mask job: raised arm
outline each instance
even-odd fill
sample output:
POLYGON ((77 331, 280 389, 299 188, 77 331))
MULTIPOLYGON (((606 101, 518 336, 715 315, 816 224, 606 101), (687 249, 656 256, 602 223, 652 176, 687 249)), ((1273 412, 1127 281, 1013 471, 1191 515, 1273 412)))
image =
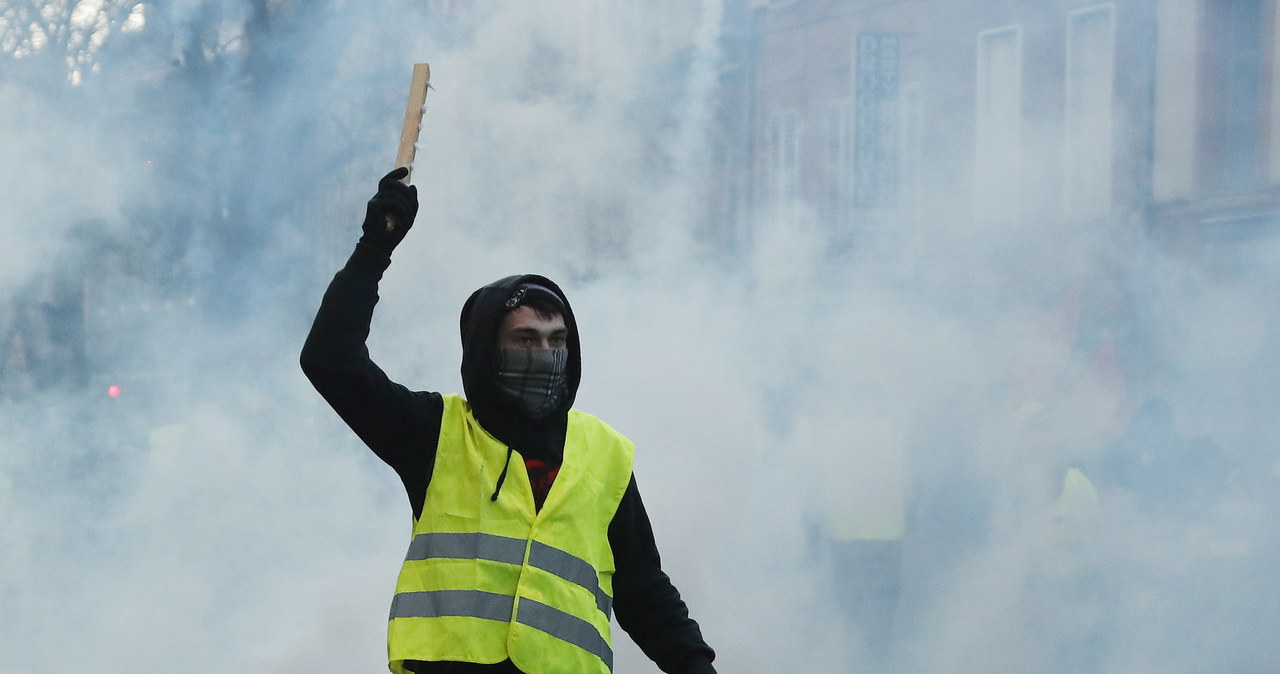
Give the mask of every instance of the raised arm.
POLYGON ((418 207, 416 188, 398 182, 407 172, 402 168, 388 174, 380 181, 378 192, 368 203, 362 235, 346 265, 335 276, 327 290, 300 356, 301 367, 316 389, 349 426, 377 455, 399 473, 418 513, 434 458, 433 452, 440 422, 441 400, 437 393, 413 392, 391 380, 371 359, 366 344, 373 312, 378 299, 377 288, 392 252, 411 227, 418 207), (397 223, 394 229, 388 228, 389 216, 397 223))

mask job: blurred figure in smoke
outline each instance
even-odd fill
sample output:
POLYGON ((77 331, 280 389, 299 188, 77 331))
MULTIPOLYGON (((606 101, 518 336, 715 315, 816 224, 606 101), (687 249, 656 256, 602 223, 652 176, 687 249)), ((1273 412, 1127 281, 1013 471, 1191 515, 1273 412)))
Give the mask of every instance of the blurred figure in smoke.
POLYGON ((885 669, 894 644, 894 624, 901 593, 902 540, 905 530, 907 471, 906 442, 900 427, 886 416, 856 412, 840 422, 828 425, 828 434, 819 445, 822 466, 820 484, 822 508, 821 535, 832 568, 834 595, 852 629, 854 646, 864 665, 880 671, 885 669))
POLYGON ((1193 517, 1199 515, 1219 497, 1225 487, 1230 470, 1220 449, 1208 437, 1186 439, 1175 428, 1172 406, 1166 399, 1156 397, 1147 400, 1133 417, 1122 438, 1110 447, 1102 459, 1098 474, 1104 485, 1123 490, 1134 498, 1140 510, 1149 516, 1170 517, 1193 517))
POLYGON ((80 387, 88 382, 88 368, 85 340, 83 284, 79 278, 42 274, 11 298, 7 298, 0 313, 0 402, 24 399, 38 392, 60 387, 80 387))
POLYGON ((417 214, 417 188, 400 183, 408 171, 402 167, 385 176, 368 205, 362 236, 348 262, 330 284, 302 353, 302 367, 315 387, 358 436, 401 477, 413 510, 414 536, 398 582, 389 624, 389 659, 392 672, 525 672, 529 674, 612 671, 611 610, 616 605, 618 622, 665 673, 712 674, 714 656, 662 567, 650 525, 632 473, 633 443, 597 419, 572 408, 580 377, 579 333, 566 296, 551 280, 535 275, 509 276, 475 291, 461 310, 462 376, 466 397, 408 389, 391 381, 370 359, 365 346, 381 276, 417 214))

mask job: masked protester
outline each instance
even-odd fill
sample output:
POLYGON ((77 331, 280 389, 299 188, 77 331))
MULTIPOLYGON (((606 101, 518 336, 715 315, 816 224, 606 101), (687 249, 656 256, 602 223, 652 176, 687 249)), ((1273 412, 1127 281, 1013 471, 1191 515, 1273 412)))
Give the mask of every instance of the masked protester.
POLYGON ((351 257, 330 284, 302 352, 301 366, 316 389, 371 450, 397 472, 408 494, 415 528, 393 597, 388 631, 389 666, 392 672, 565 674, 612 672, 611 615, 664 673, 714 674, 712 651, 661 565, 653 534, 632 473, 633 443, 600 420, 572 408, 581 375, 579 335, 574 314, 564 293, 553 281, 538 275, 509 276, 475 291, 462 307, 460 326, 463 349, 461 372, 465 396, 408 389, 390 380, 370 358, 366 345, 379 282, 394 249, 412 226, 418 207, 416 188, 402 184, 406 168, 385 175, 367 208, 362 235, 351 257))

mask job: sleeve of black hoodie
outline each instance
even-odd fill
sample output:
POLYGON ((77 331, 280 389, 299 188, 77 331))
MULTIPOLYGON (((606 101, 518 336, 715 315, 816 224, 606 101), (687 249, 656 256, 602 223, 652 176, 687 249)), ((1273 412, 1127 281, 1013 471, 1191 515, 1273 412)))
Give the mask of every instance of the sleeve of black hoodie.
POLYGON ((713 666, 714 652, 704 641, 698 624, 689 617, 688 610, 679 593, 663 570, 652 529, 633 475, 607 532, 616 563, 613 581, 615 615, 619 624, 648 657, 656 663, 662 671, 671 674, 715 674, 713 666))
POLYGON ((361 243, 329 285, 301 354, 301 367, 316 389, 365 444, 400 476, 416 516, 420 513, 433 466, 443 407, 441 395, 431 392, 414 392, 394 382, 371 360, 366 344, 375 305, 378 301, 377 286, 391 259, 387 254, 361 243))

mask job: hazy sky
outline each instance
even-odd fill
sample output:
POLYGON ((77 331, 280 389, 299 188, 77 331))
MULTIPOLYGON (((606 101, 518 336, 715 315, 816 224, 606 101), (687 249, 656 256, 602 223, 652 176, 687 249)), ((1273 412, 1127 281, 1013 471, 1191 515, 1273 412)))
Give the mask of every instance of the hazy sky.
MULTIPOLYGON (((415 173, 423 208, 383 282, 369 349, 390 376, 414 389, 458 391, 457 312, 472 289, 509 273, 538 272, 563 282, 582 325, 584 376, 578 402, 637 442, 636 474, 667 567, 726 672, 849 671, 869 658, 841 601, 860 584, 828 554, 832 519, 879 508, 905 520, 895 655, 912 672, 1269 671, 1280 665, 1273 625, 1278 624, 1280 467, 1271 412, 1277 401, 1276 249, 1261 248, 1228 274, 1163 255, 1136 235, 1043 228, 1011 240, 946 225, 913 238, 906 268, 828 264, 814 213, 795 207, 756 224, 755 246, 726 268, 692 247, 718 70, 720 2, 705 0, 697 10, 646 11, 631 3, 497 2, 445 23, 396 2, 332 2, 329 10, 273 27, 251 63, 235 47, 250 3, 186 0, 149 9, 145 29, 112 35, 101 51, 102 71, 69 88, 65 72, 0 78, 0 294, 21 294, 43 279, 88 273, 93 391, 43 391, 0 409, 0 674, 54 671, 385 671, 385 618, 411 521, 400 483, 343 425, 301 376, 296 358, 325 286, 357 240, 365 202, 393 161, 411 63, 430 61, 433 80, 415 173), (167 77, 211 24, 224 54, 215 67, 180 82, 167 77), (141 252, 101 273, 95 250, 141 239, 141 252), (1071 467, 1089 474, 1096 497, 1058 499, 1071 467), (100 391, 117 380, 124 393, 112 401, 100 391)), ((657 671, 619 631, 617 672, 657 671)))

